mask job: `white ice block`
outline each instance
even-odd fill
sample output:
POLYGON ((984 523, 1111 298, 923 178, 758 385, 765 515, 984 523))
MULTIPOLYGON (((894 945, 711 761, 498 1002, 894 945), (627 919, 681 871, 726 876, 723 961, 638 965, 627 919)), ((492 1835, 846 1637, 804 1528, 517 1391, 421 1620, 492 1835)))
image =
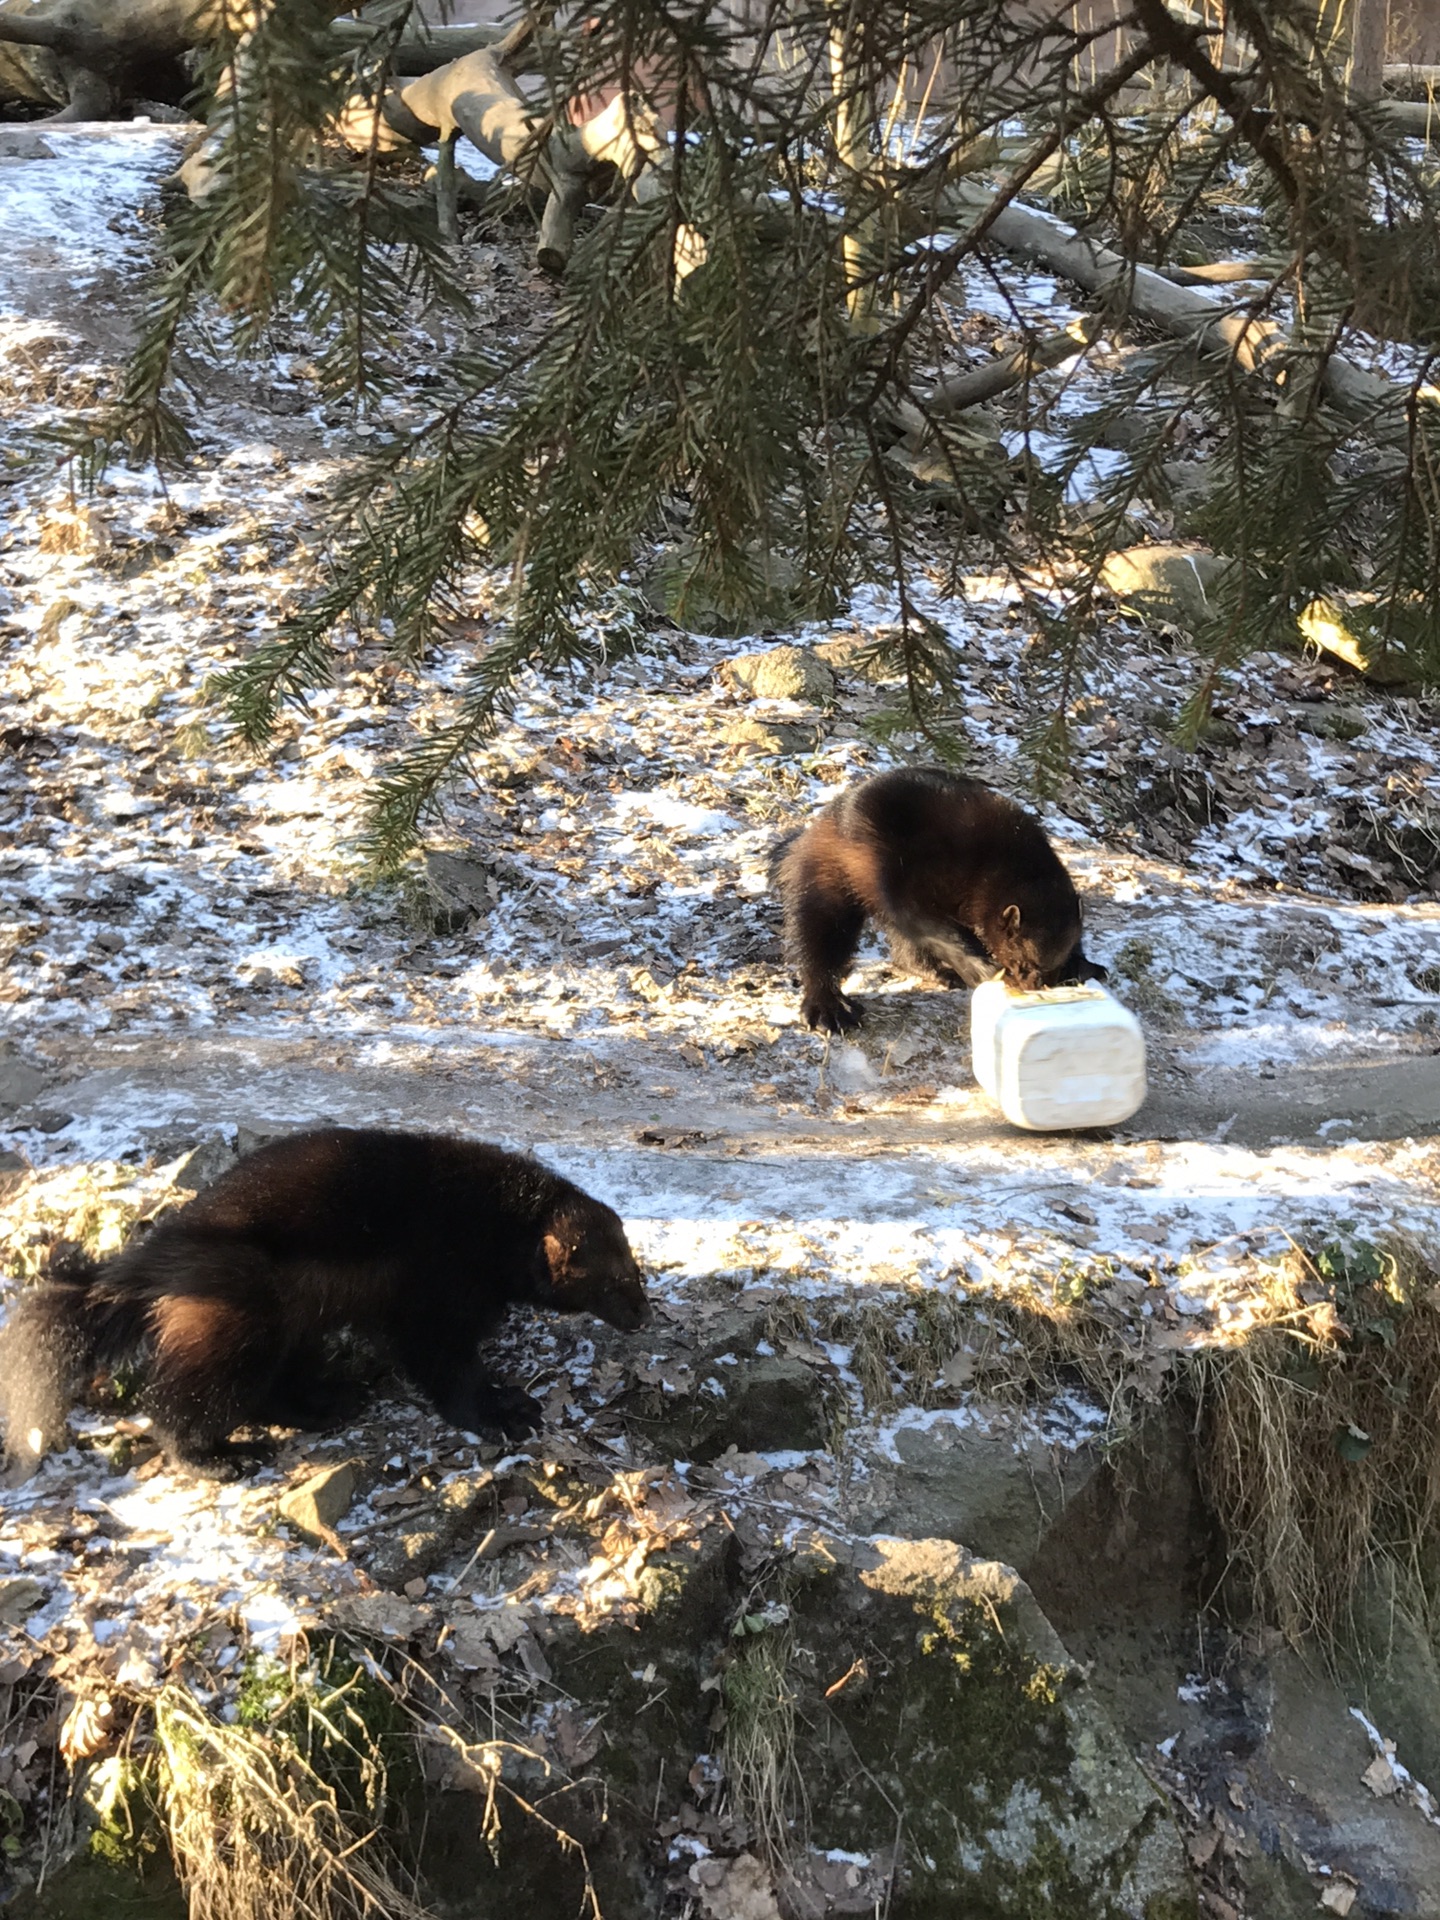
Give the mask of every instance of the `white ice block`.
POLYGON ((1031 1131, 1108 1126, 1129 1118, 1141 1106, 1147 1091, 1144 1039, 1137 1019, 1106 990, 1096 985, 1054 988, 1031 993, 1011 992, 998 977, 975 988, 971 1006, 972 1063, 976 1080, 1012 1124, 1031 1131))

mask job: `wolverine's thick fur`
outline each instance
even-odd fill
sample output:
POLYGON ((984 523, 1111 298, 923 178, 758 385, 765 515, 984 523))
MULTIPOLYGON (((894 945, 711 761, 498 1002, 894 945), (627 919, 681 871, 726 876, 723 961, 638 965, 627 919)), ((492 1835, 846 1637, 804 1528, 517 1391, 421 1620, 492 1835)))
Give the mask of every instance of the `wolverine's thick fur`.
POLYGON ((936 973, 949 984, 970 984, 998 970, 1019 990, 1107 976, 1083 954, 1081 907, 1071 880, 1038 822, 1013 802, 976 781, 930 767, 889 771, 845 792, 805 828, 777 845, 770 870, 784 907, 786 947, 800 974, 802 1014, 809 1026, 839 1033, 861 1024, 860 1008, 841 991, 868 916, 882 925, 901 963, 936 973))
POLYGON ((71 1258, 18 1300, 0 1339, 0 1390, 10 1454, 37 1454, 63 1431, 65 1414, 92 1376, 135 1365, 158 1436, 172 1458, 200 1464, 245 1450, 227 1441, 236 1426, 313 1425, 332 1417, 349 1392, 327 1369, 326 1342, 341 1331, 355 1331, 387 1352, 444 1417, 461 1428, 524 1431, 538 1424, 539 1407, 527 1394, 492 1380, 476 1349, 513 1301, 594 1314, 624 1329, 642 1325, 647 1309, 639 1270, 615 1212, 533 1159, 492 1146, 443 1136, 329 1128, 279 1139, 242 1160, 206 1191, 103 1264, 71 1258))

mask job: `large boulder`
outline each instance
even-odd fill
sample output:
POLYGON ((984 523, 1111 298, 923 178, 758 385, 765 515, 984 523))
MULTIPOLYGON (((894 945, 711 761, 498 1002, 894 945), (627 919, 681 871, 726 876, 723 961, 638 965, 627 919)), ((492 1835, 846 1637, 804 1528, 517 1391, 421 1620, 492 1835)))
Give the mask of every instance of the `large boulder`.
MULTIPOLYGON (((568 1814, 583 1830, 598 1893, 610 1920, 646 1920, 657 1911, 657 1877, 694 1900, 699 1913, 804 1920, 884 1909, 896 1920, 969 1913, 990 1920, 1189 1920, 1196 1910, 1188 1866, 1167 1804, 1135 1763, 1028 1589, 1008 1566, 974 1557, 955 1542, 812 1532, 787 1545, 738 1526, 713 1526, 651 1559, 637 1583, 638 1619, 552 1633, 545 1654, 585 1740, 590 1815, 566 1788, 568 1814), (705 1844, 644 1863, 654 1837, 630 1811, 655 1805, 661 1831, 704 1836, 705 1844)), ((498 1870, 510 1885, 560 1897, 567 1867, 508 1819, 498 1870)))
POLYGON ((1100 578, 1122 607, 1144 618, 1160 618, 1192 633, 1216 615, 1215 592, 1234 562, 1201 549, 1173 544, 1157 543, 1140 545, 1110 553, 1102 566, 1100 578))
POLYGON ((815 1535, 797 1552, 791 1584, 789 1673, 813 1850, 874 1854, 900 1838, 895 1916, 976 1913, 994 1920, 1063 1914, 1067 1920, 1174 1920, 1194 1912, 1193 1890, 1181 1842, 1165 1801, 1136 1765, 1025 1584, 1001 1562, 977 1559, 954 1541, 877 1537, 867 1541, 815 1535))
POLYGON ((734 657, 721 667, 721 677, 728 685, 761 698, 782 699, 825 705, 833 701, 835 688, 834 675, 830 667, 809 648, 796 646, 779 646, 734 657))

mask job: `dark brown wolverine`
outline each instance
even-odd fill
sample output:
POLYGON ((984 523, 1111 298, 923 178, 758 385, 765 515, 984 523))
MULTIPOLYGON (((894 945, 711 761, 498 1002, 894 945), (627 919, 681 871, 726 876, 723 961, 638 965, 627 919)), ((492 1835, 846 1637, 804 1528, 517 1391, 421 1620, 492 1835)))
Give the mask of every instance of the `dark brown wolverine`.
POLYGON ((527 1393, 492 1379, 476 1348, 512 1302, 593 1314, 624 1330, 642 1325, 648 1312, 640 1271, 614 1211, 527 1155, 442 1135, 334 1128, 284 1136, 244 1158, 208 1189, 108 1260, 70 1259, 52 1278, 20 1295, 0 1336, 0 1389, 10 1454, 39 1452, 63 1431, 66 1411, 95 1374, 135 1365, 158 1437, 174 1460, 205 1465, 261 1450, 228 1438, 240 1425, 325 1425, 355 1395, 327 1363, 327 1340, 348 1330, 372 1342, 403 1370, 443 1417, 460 1428, 526 1432, 539 1424, 540 1407, 527 1393))
POLYGON ((949 985, 971 985, 999 970, 1009 985, 1024 991, 1073 981, 1104 980, 1108 974, 1083 954, 1081 906, 1073 884, 1038 821, 1012 801, 977 781, 933 768, 904 768, 878 775, 845 792, 806 827, 779 843, 772 860, 771 876, 783 903, 787 953, 799 970, 802 1015, 810 1027, 840 1033, 861 1024, 861 1010, 842 990, 868 917, 880 923, 900 963, 936 974, 949 985))

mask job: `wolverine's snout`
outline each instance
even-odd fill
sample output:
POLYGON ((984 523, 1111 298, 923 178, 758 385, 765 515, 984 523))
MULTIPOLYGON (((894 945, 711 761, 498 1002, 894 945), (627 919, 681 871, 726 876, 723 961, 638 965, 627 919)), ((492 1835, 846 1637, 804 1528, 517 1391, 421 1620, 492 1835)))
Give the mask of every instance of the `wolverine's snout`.
POLYGON ((626 1293, 610 1295, 599 1309, 600 1317, 608 1324, 622 1331, 634 1331, 645 1325, 649 1317, 649 1304, 643 1295, 626 1293))

